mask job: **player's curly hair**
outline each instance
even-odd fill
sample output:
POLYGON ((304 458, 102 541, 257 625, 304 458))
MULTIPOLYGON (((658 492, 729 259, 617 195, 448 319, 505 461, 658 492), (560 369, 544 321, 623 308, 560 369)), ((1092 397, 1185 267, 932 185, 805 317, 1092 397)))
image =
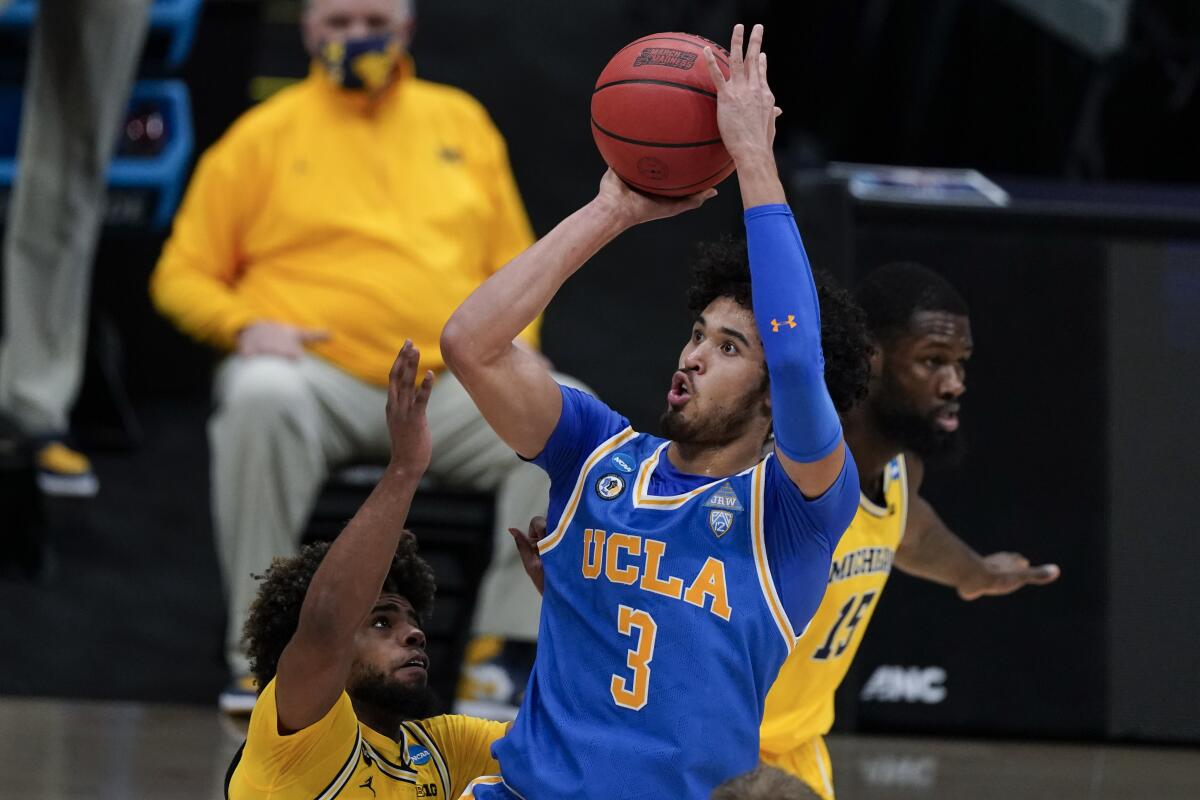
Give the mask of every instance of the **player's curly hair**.
MULTIPOLYGON (((834 405, 839 412, 846 412, 866 396, 871 348, 864 312, 827 271, 813 269, 820 307, 822 348, 825 360, 825 381, 834 405)), ((697 316, 718 297, 727 296, 748 310, 753 310, 748 254, 745 239, 726 236, 720 240, 701 244, 693 268, 692 282, 687 291, 688 309, 697 316)))
MULTIPOLYGON (((275 558, 264 574, 256 576, 261 582, 243 630, 252 672, 261 689, 275 676, 280 656, 297 629, 302 605, 313 576, 332 544, 328 542, 318 542, 303 546, 296 556, 275 558)), ((436 585, 433 571, 429 564, 419 556, 415 537, 407 536, 401 538, 383 586, 383 591, 400 595, 407 599, 417 613, 418 619, 424 619, 432 611, 436 585)))

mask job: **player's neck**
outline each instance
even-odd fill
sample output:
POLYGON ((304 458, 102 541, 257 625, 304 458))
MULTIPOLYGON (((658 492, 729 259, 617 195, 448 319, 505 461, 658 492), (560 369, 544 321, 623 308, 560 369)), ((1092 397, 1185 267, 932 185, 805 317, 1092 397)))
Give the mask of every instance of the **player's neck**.
POLYGON ((401 722, 405 719, 402 715, 384 710, 368 704, 357 702, 352 699, 352 703, 356 715, 361 723, 378 733, 391 739, 398 741, 401 735, 401 722))
POLYGON ((762 436, 751 435, 741 437, 733 442, 718 446, 682 443, 673 440, 667 449, 667 456, 672 466, 683 473, 701 476, 721 477, 736 474, 755 465, 762 457, 762 436))
POLYGON ((880 432, 873 422, 865 403, 861 403, 844 416, 843 422, 844 439, 854 458, 863 490, 869 494, 868 489, 878 484, 880 476, 888 463, 903 451, 903 447, 880 432))

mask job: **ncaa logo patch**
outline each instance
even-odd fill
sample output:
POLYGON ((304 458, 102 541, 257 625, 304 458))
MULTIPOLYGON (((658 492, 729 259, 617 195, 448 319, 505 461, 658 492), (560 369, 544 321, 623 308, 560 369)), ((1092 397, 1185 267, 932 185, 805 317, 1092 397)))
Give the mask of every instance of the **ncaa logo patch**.
POLYGON ((715 535, 720 538, 731 529, 734 519, 733 512, 726 510, 714 509, 709 512, 708 521, 710 528, 715 535))
POLYGON ((610 473, 599 478, 596 484, 596 492, 601 499, 611 500, 620 495, 625 487, 625 480, 618 475, 610 473))
POLYGON ((418 765, 422 765, 428 762, 431 757, 430 751, 419 745, 411 745, 408 752, 410 764, 418 765))
POLYGON ((889 480, 898 480, 900 477, 900 465, 898 460, 892 460, 888 465, 888 476, 889 480))
POLYGON ((634 462, 631 457, 624 453, 616 453, 610 459, 615 468, 621 472, 628 474, 634 472, 634 462))

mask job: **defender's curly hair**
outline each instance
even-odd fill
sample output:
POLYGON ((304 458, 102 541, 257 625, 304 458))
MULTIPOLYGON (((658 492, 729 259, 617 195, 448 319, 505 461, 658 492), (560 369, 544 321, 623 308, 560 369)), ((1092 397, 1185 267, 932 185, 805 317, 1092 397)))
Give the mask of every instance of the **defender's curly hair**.
MULTIPOLYGON (((328 541, 304 545, 296 556, 275 559, 263 575, 255 576, 261 583, 243 630, 252 672, 260 688, 265 686, 276 674, 279 659, 285 647, 297 630, 301 607, 314 574, 332 545, 328 541)), ((419 556, 415 538, 406 536, 401 539, 383 586, 383 591, 400 595, 407 599, 417 613, 418 619, 424 619, 432 610, 436 587, 433 569, 419 556)))
MULTIPOLYGON (((840 412, 846 412, 866 396, 871 348, 864 312, 827 271, 813 269, 820 307, 822 348, 825 360, 825 382, 835 407, 840 412)), ((718 297, 727 296, 748 310, 753 310, 748 254, 745 239, 727 236, 718 241, 701 244, 693 268, 692 283, 687 292, 688 309, 697 316, 718 297)))

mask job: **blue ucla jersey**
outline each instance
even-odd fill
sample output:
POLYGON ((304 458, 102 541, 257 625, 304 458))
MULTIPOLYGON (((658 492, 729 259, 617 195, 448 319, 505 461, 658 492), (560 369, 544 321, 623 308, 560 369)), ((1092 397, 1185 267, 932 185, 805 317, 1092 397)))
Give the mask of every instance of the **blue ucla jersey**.
POLYGON ((633 431, 624 419, 590 396, 563 388, 563 416, 537 463, 551 474, 550 519, 556 524, 539 546, 546 576, 537 657, 523 706, 510 734, 493 747, 506 785, 527 800, 547 798, 703 798, 721 781, 754 768, 758 761, 758 732, 766 694, 796 639, 819 605, 839 532, 826 530, 827 517, 849 520, 858 497, 855 483, 847 515, 841 508, 842 478, 820 500, 806 501, 771 456, 740 474, 716 479, 680 473, 669 463, 666 440, 633 431))

